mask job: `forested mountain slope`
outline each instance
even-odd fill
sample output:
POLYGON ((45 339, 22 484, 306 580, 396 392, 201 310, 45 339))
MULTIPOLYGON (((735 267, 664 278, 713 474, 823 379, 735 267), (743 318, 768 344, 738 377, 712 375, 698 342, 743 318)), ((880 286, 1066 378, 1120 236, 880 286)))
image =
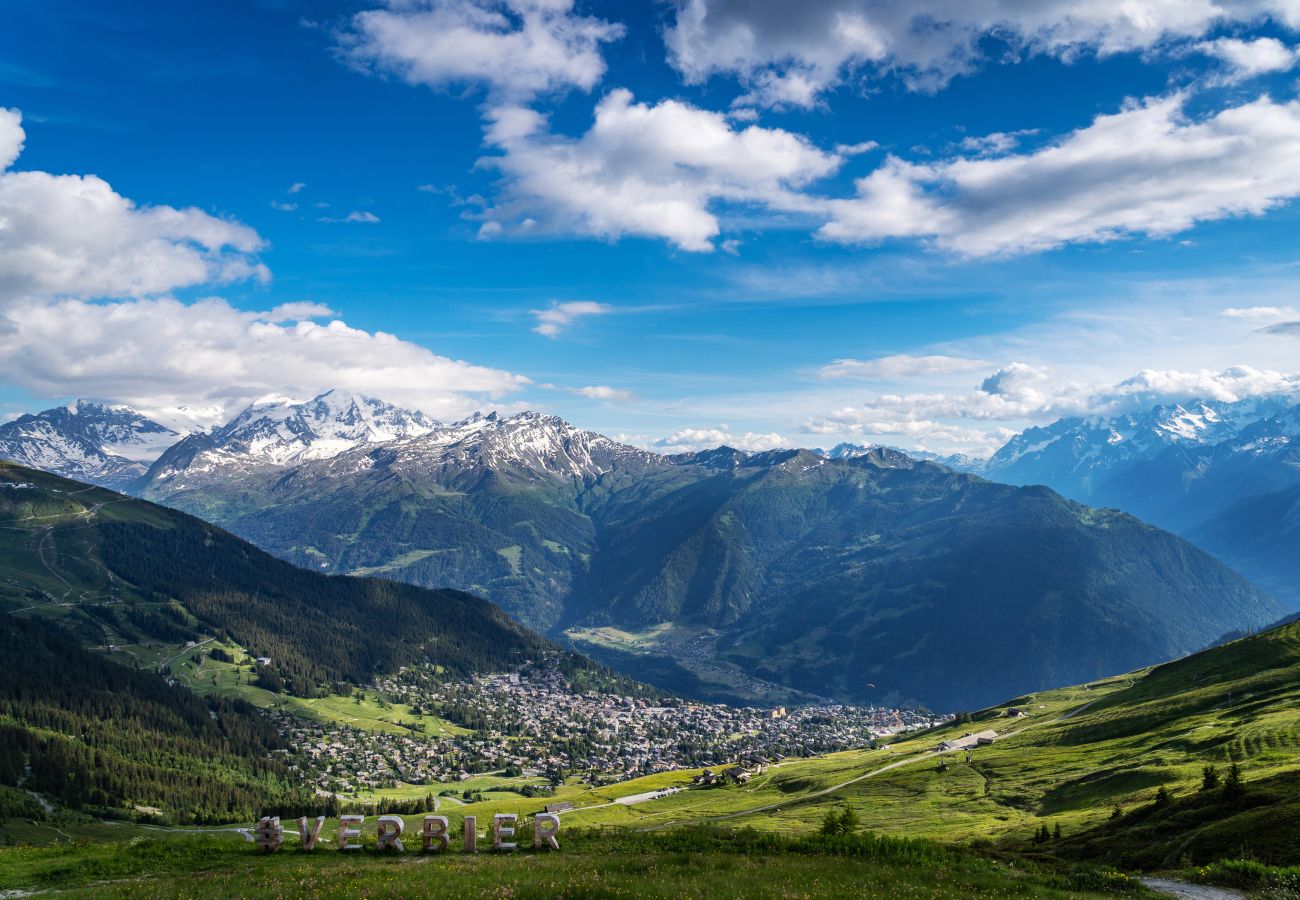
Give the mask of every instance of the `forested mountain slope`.
POLYGON ((348 683, 355 684, 418 660, 431 660, 458 674, 510 667, 514 661, 552 649, 552 644, 514 622, 491 603, 457 591, 434 591, 372 578, 333 577, 301 570, 191 516, 34 470, 0 462, 0 602, 27 614, 58 615, 66 629, 86 644, 107 647, 147 639, 176 644, 201 633, 226 637, 271 661, 262 671, 270 683, 306 697, 348 683))
POLYGON ((0 618, 0 657, 7 661, 0 679, 0 785, 35 791, 71 809, 96 814, 155 813, 183 823, 248 819, 269 807, 312 809, 322 804, 311 792, 293 785, 284 757, 271 754, 285 746, 273 723, 244 702, 202 697, 151 672, 136 670, 80 646, 46 621, 7 616, 0 618))
POLYGON ((726 449, 666 458, 620 445, 552 418, 527 415, 467 424, 457 436, 421 436, 289 466, 245 471, 237 478, 176 470, 149 486, 148 494, 211 519, 287 559, 325 571, 379 574, 423 585, 461 588, 486 596, 532 627, 568 636, 600 660, 672 689, 729 698, 771 686, 858 701, 917 702, 943 709, 980 705, 1007 694, 1065 684, 1178 656, 1204 646, 1229 630, 1258 628, 1282 614, 1274 600, 1187 543, 1125 515, 1081 507, 1046 489, 1001 486, 887 449, 835 460, 802 450, 749 454, 726 449))

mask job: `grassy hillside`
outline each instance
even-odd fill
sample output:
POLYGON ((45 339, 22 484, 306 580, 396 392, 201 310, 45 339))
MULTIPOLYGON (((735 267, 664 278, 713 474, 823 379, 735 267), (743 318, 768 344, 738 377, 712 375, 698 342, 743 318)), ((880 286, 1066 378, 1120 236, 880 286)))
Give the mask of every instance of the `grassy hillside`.
MULTIPOLYGON (((595 827, 653 834, 694 826, 745 828, 788 837, 815 835, 829 813, 851 810, 864 829, 878 833, 928 839, 1021 858, 1117 866, 1126 870, 1171 870, 1244 855, 1270 865, 1300 865, 1300 831, 1287 825, 1300 817, 1300 624, 1292 624, 1166 665, 1099 682, 1022 697, 931 733, 905 737, 879 749, 864 748, 815 758, 776 761, 747 785, 690 789, 692 771, 670 772, 594 789, 570 778, 550 801, 570 801, 576 808, 564 814, 565 828, 595 827), (997 742, 965 752, 938 753, 939 742, 985 728, 1000 732, 997 742), (1244 785, 1239 795, 1223 789, 1233 764, 1239 765, 1244 785), (1221 784, 1201 791, 1204 766, 1216 767, 1221 784), (1033 838, 1044 826, 1062 834, 1041 844, 1033 838), (669 786, 688 788, 659 798, 651 797, 669 786), (1008 718, 1009 706, 1026 714, 1008 718)), ((441 811, 457 826, 466 814, 485 822, 496 812, 536 813, 542 802, 512 793, 508 779, 483 784, 487 792, 480 802, 444 801, 441 811)), ((414 786, 383 791, 371 797, 379 804, 423 795, 428 788, 414 786)))
POLYGON ((304 571, 271 556, 219 529, 186 515, 54 476, 0 462, 0 607, 18 615, 56 618, 85 644, 146 663, 169 663, 150 651, 159 646, 182 646, 214 637, 230 640, 271 661, 258 670, 261 685, 305 697, 335 693, 411 662, 432 660, 455 674, 498 669, 554 649, 548 641, 518 625, 490 603, 458 591, 432 591, 374 578, 331 577, 304 571))
POLYGON ((816 829, 828 808, 851 807, 865 827, 883 832, 991 844, 1017 852, 1102 860, 1132 868, 1162 869, 1244 854, 1278 866, 1300 864, 1300 831, 1288 825, 1300 818, 1300 653, 1300 624, 1294 623, 1155 668, 1083 686, 1022 697, 935 732, 899 740, 886 749, 858 751, 776 765, 744 788, 687 792, 633 807, 589 809, 574 820, 655 828, 684 823, 724 823, 798 834, 816 829), (1003 737, 970 753, 935 753, 942 739, 991 728, 1003 737), (1063 839, 1038 846, 1031 838, 1044 825, 1062 828, 1063 839), (1225 794, 1223 786, 1234 763, 1245 781, 1240 796, 1225 794), (1215 766, 1220 785, 1201 791, 1204 767, 1215 766), (1026 711, 1022 718, 1006 717, 1008 706, 1026 711))

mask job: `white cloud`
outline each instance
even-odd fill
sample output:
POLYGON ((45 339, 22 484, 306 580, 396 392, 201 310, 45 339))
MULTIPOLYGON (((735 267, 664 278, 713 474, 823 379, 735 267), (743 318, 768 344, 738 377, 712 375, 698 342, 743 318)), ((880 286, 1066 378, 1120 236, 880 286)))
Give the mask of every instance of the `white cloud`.
POLYGON ((819 150, 802 137, 784 130, 749 126, 736 131, 726 116, 671 99, 652 105, 634 102, 631 92, 617 88, 596 105, 594 125, 578 140, 550 134, 545 117, 533 110, 513 105, 491 109, 487 140, 505 153, 488 159, 507 175, 506 199, 484 214, 506 230, 518 229, 520 220, 534 218, 549 229, 613 239, 627 234, 665 238, 687 251, 711 251, 721 228, 712 205, 720 201, 740 202, 778 211, 813 213, 816 204, 797 190, 837 169, 842 157, 819 150))
MULTIPOLYGON (((214 418, 271 391, 308 396, 332 385, 390 397, 451 418, 530 383, 522 376, 447 358, 392 335, 356 329, 337 319, 326 305, 304 301, 282 304, 269 311, 243 311, 218 298, 187 304, 166 295, 171 289, 270 275, 254 256, 264 245, 252 228, 193 209, 137 205, 94 176, 57 175, 0 169, 0 380, 41 397, 102 396, 153 410, 191 409, 214 418)), ((13 163, 24 139, 18 113, 0 109, 0 159, 13 163)))
POLYGON ((20 155, 24 145, 25 133, 21 125, 21 114, 18 110, 0 107, 0 171, 8 168, 20 155))
POLYGON ((1019 144, 1022 137, 1029 136, 1037 133, 1037 129, 1024 129, 1012 132, 996 132, 981 136, 969 136, 963 139, 961 146, 963 150, 976 155, 997 155, 1004 154, 1016 148, 1019 144))
POLYGON ((608 401, 629 401, 634 399, 635 395, 630 391, 624 390, 602 385, 587 386, 571 389, 571 393, 592 399, 608 401))
POLYGON ((691 84, 718 74, 735 75, 749 90, 741 102, 780 106, 812 107, 821 94, 849 79, 898 73, 912 89, 932 90, 981 64, 986 38, 1002 40, 1018 54, 1042 54, 1070 59, 1088 51, 1101 55, 1155 48, 1167 43, 1197 39, 1221 24, 1251 22, 1268 15, 1292 27, 1300 26, 1300 10, 1292 0, 1164 0, 1160 2, 1122 3, 1111 0, 911 0, 808 0, 795 4, 782 0, 678 0, 677 16, 665 35, 672 63, 691 84))
POLYGON ((1206 220, 1261 213, 1300 194, 1300 101, 1277 103, 1265 97, 1194 121, 1183 115, 1184 95, 1133 102, 1117 113, 1099 116, 1093 123, 1036 152, 987 158, 964 158, 932 164, 914 164, 892 156, 879 169, 858 181, 856 199, 827 201, 831 220, 818 231, 822 238, 846 243, 869 242, 891 237, 927 237, 941 247, 969 255, 1037 251, 1076 241, 1106 241, 1134 234, 1167 236, 1206 220))
POLYGON ((1196 44, 1194 49, 1222 61, 1226 71, 1217 79, 1223 83, 1234 83, 1264 74, 1288 71, 1300 64, 1300 49, 1286 45, 1276 38, 1262 37, 1250 41, 1234 38, 1222 38, 1196 44))
POLYGON ((590 91, 606 71, 600 45, 623 36, 623 26, 574 14, 572 0, 389 0, 385 8, 360 12, 352 18, 352 30, 342 38, 345 51, 355 63, 397 75, 410 83, 439 87, 461 84, 487 84, 498 97, 519 103, 541 93, 574 87, 590 91))
POLYGON ((307 185, 302 182, 295 182, 287 189, 286 193, 291 194, 295 194, 301 192, 307 185))
POLYGON ((298 209, 298 203, 275 201, 271 201, 270 206, 277 211, 292 212, 298 209))
POLYGON ((352 211, 348 215, 341 217, 323 217, 319 218, 319 222, 330 223, 350 223, 373 224, 379 223, 381 220, 378 216, 368 211, 352 211))
POLYGON ((1256 320, 1276 320, 1289 318, 1300 317, 1300 309, 1293 307, 1265 306, 1254 306, 1252 307, 1232 307, 1224 309, 1219 313, 1222 317, 1233 319, 1256 320))
POLYGON ((115 192, 108 183, 95 176, 62 175, 12 169, 25 140, 19 112, 0 108, 0 250, 0 306, 17 300, 59 296, 145 296, 188 286, 248 278, 269 279, 269 273, 255 256, 264 243, 252 228, 193 208, 178 209, 168 206, 140 206, 115 192))
POLYGON ((820 369, 819 376, 824 380, 847 379, 859 379, 878 380, 948 374, 976 369, 987 365, 985 361, 944 355, 923 355, 897 354, 868 360, 838 359, 820 369))
POLYGON ((900 395, 883 394, 804 419, 803 430, 813 434, 843 434, 924 438, 928 444, 969 450, 985 448, 1005 438, 1002 431, 971 426, 976 422, 1011 422, 1040 421, 1075 415, 1111 415, 1197 399, 1230 402, 1254 396, 1300 392, 1300 375, 1236 365, 1222 370, 1143 370, 1118 382, 1095 384, 1048 367, 1016 362, 1004 366, 983 380, 974 391, 900 395))
POLYGON ((215 298, 188 304, 167 297, 111 303, 66 300, 20 308, 9 316, 11 330, 0 344, 0 377, 39 396, 102 396, 142 407, 217 406, 229 414, 259 396, 273 392, 307 396, 334 385, 419 407, 440 418, 456 418, 482 406, 484 401, 522 389, 528 378, 447 358, 390 334, 359 330, 339 320, 320 322, 310 320, 330 313, 318 304, 286 304, 268 312, 243 311, 215 298))
POLYGON ((267 321, 279 323, 290 321, 297 321, 338 316, 336 312, 324 304, 307 301, 299 301, 280 304, 265 314, 267 321))
POLYGON ((852 144, 838 144, 835 148, 835 153, 845 157, 859 155, 866 153, 879 148, 879 144, 874 141, 866 141, 852 144))
POLYGON ((581 317, 606 314, 613 309, 609 305, 592 301, 568 301, 553 303, 549 308, 530 311, 538 323, 533 327, 534 332, 553 338, 557 336, 581 317))
POLYGON ((1104 410, 1142 409, 1160 403, 1176 403, 1199 399, 1232 402, 1250 397, 1277 394, 1288 394, 1300 391, 1300 374, 1257 369, 1250 366, 1235 366, 1221 371, 1144 370, 1122 381, 1109 390, 1098 393, 1089 405, 1104 410))
POLYGON ((653 449, 666 453, 677 453, 692 452, 724 446, 751 452, 782 448, 791 446, 780 434, 748 432, 739 435, 733 434, 726 424, 713 428, 708 427, 696 428, 690 427, 680 429, 654 443, 653 449))

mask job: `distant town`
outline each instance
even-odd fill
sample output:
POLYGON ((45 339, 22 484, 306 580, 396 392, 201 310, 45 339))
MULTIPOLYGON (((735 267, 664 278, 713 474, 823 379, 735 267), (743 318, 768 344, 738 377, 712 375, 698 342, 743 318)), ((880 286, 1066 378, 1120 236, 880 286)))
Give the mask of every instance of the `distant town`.
MULTIPOLYGON (((740 708, 675 699, 651 700, 600 690, 578 691, 550 660, 526 665, 521 672, 446 682, 432 667, 407 668, 359 693, 392 708, 410 707, 409 714, 393 716, 406 733, 382 733, 301 718, 285 712, 273 713, 293 746, 293 762, 304 777, 321 793, 349 795, 405 785, 427 784, 441 792, 484 773, 547 780, 554 784, 574 774, 600 785, 678 768, 761 766, 783 759, 863 747, 903 731, 930 727, 945 720, 918 710, 828 705, 765 709, 740 708)), ((527 789, 540 797, 549 793, 545 780, 527 789)))

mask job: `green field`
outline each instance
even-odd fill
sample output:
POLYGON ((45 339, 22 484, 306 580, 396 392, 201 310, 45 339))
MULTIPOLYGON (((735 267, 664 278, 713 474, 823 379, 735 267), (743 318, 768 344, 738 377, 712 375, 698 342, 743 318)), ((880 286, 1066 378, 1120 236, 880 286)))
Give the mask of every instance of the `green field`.
POLYGON ((369 848, 350 854, 333 849, 334 830, 328 825, 316 852, 302 853, 290 841, 280 853, 265 857, 237 836, 177 835, 75 847, 0 848, 0 885, 60 889, 60 896, 151 897, 419 896, 431 893, 521 898, 641 896, 666 898, 807 897, 863 896, 956 898, 987 897, 1091 898, 1143 891, 1125 876, 1099 869, 1064 870, 997 861, 935 844, 868 836, 802 842, 747 833, 683 831, 657 836, 561 832, 561 851, 494 853, 487 849, 473 856, 457 851, 435 855, 418 854, 418 838, 409 842, 406 854, 377 854, 369 833, 369 848))

